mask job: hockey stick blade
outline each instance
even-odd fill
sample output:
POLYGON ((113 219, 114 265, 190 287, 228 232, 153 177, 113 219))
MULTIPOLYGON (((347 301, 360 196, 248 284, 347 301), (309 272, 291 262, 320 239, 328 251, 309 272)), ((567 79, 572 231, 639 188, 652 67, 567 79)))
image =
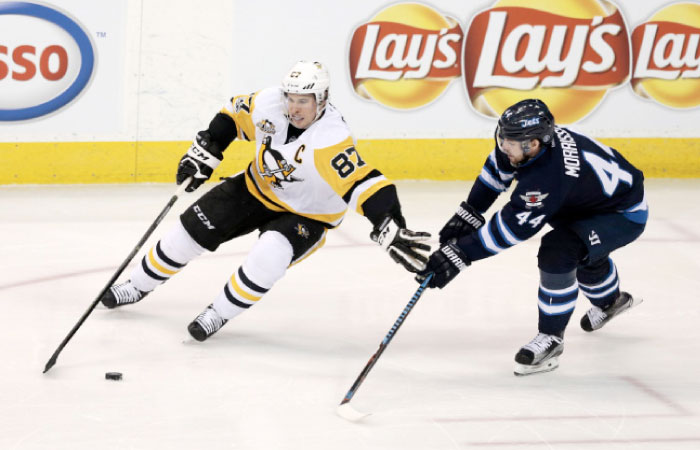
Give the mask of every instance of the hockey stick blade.
POLYGON ((351 422, 357 422, 372 414, 370 413, 363 413, 357 410, 350 405, 350 403, 343 403, 337 407, 336 412, 340 417, 351 422))
POLYGON ((433 275, 431 272, 422 282, 388 333, 380 344, 378 349, 371 357, 348 391, 337 409, 338 415, 351 421, 357 421, 370 414, 364 414, 352 408, 349 404, 356 392, 387 347, 417 302, 428 285, 433 275))

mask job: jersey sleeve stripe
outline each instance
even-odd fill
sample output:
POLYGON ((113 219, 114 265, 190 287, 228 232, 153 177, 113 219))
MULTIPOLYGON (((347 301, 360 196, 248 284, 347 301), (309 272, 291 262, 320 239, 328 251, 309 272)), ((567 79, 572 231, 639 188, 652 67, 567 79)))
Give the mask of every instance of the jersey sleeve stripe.
POLYGON ((516 238, 510 229, 507 225, 502 219, 501 215, 501 211, 499 210, 496 215, 498 229, 500 233, 506 242, 512 246, 523 241, 517 238, 516 238))
POLYGON ((369 179, 382 176, 381 172, 375 169, 363 178, 354 183, 350 189, 342 196, 343 200, 347 203, 349 203, 356 188, 369 179))
POLYGON ((348 204, 348 207, 364 215, 362 208, 362 204, 372 195, 380 189, 391 184, 391 182, 383 175, 371 178, 357 186, 352 195, 348 204))
POLYGON ((501 182, 496 179, 486 168, 482 168, 482 170, 478 178, 485 184, 492 189, 498 192, 502 192, 506 191, 506 186, 501 182))
POLYGON ((504 248, 499 246, 492 235, 490 229, 490 222, 484 226, 479 229, 478 234, 480 240, 484 248, 488 251, 493 254, 497 254, 504 250, 504 248))

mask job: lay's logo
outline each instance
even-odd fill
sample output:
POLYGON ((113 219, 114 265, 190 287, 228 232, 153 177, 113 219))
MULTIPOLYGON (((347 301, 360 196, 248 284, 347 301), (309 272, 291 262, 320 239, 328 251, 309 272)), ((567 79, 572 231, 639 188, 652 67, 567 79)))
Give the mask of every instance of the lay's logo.
POLYGON ((73 19, 64 13, 45 5, 27 2, 0 2, 0 121, 17 121, 31 119, 47 115, 69 104, 81 94, 91 80, 95 65, 95 52, 88 33, 73 19))
POLYGON ((463 57, 464 80, 471 105, 479 112, 488 116, 498 117, 507 107, 525 98, 539 98, 546 102, 559 123, 574 123, 590 113, 602 100, 607 91, 626 82, 630 72, 630 58, 629 37, 624 19, 615 5, 607 0, 532 0, 526 1, 498 0, 488 9, 474 16, 466 34, 463 57))
POLYGON ((460 25, 456 20, 443 14, 429 6, 419 3, 401 3, 383 9, 367 22, 357 27, 352 34, 349 52, 350 78, 357 95, 397 109, 410 109, 423 106, 433 101, 442 94, 453 79, 461 75, 459 56, 463 33, 460 25))
POLYGON ((634 29, 632 36, 634 63, 634 70, 631 82, 634 90, 641 97, 654 100, 661 104, 675 108, 690 108, 700 106, 700 56, 699 52, 700 32, 700 3, 678 3, 663 8, 657 12, 645 23, 634 29))

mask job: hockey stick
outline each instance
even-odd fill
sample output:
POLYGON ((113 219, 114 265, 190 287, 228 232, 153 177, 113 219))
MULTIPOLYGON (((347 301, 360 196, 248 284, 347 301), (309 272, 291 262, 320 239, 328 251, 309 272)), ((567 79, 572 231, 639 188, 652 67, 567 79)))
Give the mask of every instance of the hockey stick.
POLYGON ((369 415, 355 410, 349 403, 370 371, 389 344, 396 333, 423 293, 433 275, 431 272, 423 281, 394 324, 379 346, 378 350, 372 356, 343 399, 337 409, 337 414, 346 420, 355 421, 359 420, 369 415))
POLYGON ((60 344, 46 364, 43 373, 48 372, 55 364, 60 353, 81 326, 97 305, 103 295, 114 283, 121 274, 166 215, 177 200, 179 196, 183 193, 190 183, 193 178, 188 178, 180 185, 174 194, 140 240, 97 296, 72 329, 60 344))

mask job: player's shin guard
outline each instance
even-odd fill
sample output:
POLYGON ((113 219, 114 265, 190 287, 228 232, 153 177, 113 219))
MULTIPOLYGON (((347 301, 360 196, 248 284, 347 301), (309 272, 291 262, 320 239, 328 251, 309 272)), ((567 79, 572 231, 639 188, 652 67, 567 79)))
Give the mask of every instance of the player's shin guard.
POLYGON ((205 311, 192 322, 188 328, 189 332, 195 339, 203 341, 217 331, 228 321, 254 305, 277 281, 283 277, 293 257, 293 250, 291 245, 285 237, 276 231, 267 231, 261 235, 243 264, 231 277, 210 307, 213 311, 205 311), (214 325, 209 327, 196 324, 206 320, 214 325), (217 315, 221 320, 214 320, 217 315))
POLYGON ((144 292, 150 292, 178 272, 190 261, 203 253, 205 249, 195 242, 179 221, 176 226, 158 242, 142 259, 140 264, 133 270, 130 280, 137 289, 144 292))

